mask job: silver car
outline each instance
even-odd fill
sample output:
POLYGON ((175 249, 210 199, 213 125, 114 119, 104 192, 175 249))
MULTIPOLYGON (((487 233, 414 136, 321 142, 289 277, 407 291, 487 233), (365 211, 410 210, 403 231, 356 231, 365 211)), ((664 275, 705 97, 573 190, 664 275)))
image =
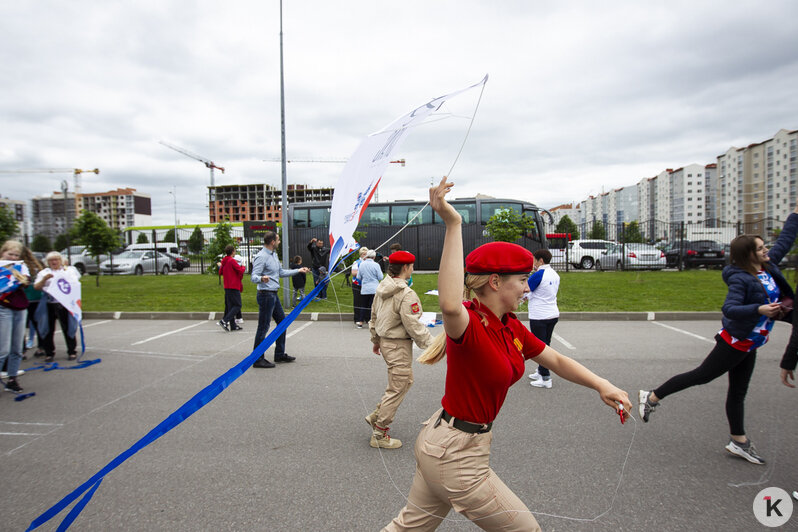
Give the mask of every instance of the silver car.
POLYGON ((81 275, 88 273, 92 273, 96 274, 98 269, 98 264, 108 259, 108 254, 101 254, 97 260, 87 253, 85 246, 71 246, 60 251, 64 259, 70 261, 70 265, 74 267, 79 271, 81 275))
POLYGON ((160 252, 148 251, 125 251, 118 255, 113 256, 112 260, 108 260, 101 263, 100 268, 103 275, 141 275, 145 273, 153 273, 157 271, 165 275, 169 274, 171 261, 167 256, 160 252))
POLYGON ((595 266, 596 270, 647 269, 658 270, 666 267, 666 258, 664 253, 659 249, 647 244, 633 243, 625 244, 625 250, 623 244, 614 244, 598 256, 595 266))

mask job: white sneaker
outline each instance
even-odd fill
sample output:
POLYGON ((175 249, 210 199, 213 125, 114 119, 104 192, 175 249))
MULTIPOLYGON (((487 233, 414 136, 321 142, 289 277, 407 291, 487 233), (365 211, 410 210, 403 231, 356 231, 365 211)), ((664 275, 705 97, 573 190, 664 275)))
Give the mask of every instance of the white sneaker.
POLYGON ((543 388, 549 389, 552 388, 552 380, 551 378, 547 379, 542 378, 538 380, 534 380, 530 382, 530 385, 534 387, 543 388))
POLYGON ((765 459, 759 455, 751 441, 749 439, 744 445, 731 439, 725 448, 728 452, 744 459, 754 464, 761 465, 765 465, 765 459))
POLYGON ((244 322, 243 318, 237 318, 236 320, 235 318, 235 323, 238 325, 242 325, 244 322))
POLYGON ((532 380, 538 380, 542 378, 538 371, 535 371, 535 372, 528 375, 528 377, 532 380))
MULTIPOLYGON (((2 378, 4 379, 8 377, 8 375, 6 371, 2 371, 1 373, 0 371, 0 378, 2 378)), ((20 376, 25 374, 25 370, 21 369, 18 369, 17 376, 20 376)))

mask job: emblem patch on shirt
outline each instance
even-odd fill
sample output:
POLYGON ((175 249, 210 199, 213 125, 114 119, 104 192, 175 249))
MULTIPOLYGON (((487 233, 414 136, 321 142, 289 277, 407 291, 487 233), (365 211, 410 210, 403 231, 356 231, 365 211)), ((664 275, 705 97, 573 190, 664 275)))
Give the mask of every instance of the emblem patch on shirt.
POLYGON ((420 311, 420 307, 418 303, 413 303, 410 308, 413 314, 421 312, 420 311))
POLYGON ((523 348, 523 344, 521 342, 518 338, 514 338, 513 342, 519 351, 520 352, 521 352, 523 348))

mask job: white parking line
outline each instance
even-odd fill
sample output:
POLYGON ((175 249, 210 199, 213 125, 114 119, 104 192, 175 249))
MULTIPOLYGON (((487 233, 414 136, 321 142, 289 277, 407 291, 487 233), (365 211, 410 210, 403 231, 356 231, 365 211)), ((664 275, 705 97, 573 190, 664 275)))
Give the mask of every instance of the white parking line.
POLYGON ((165 333, 143 340, 136 342, 130 345, 138 345, 170 335, 201 325, 207 323, 207 321, 201 321, 201 322, 188 326, 172 331, 165 333))
POLYGON ((103 324, 111 321, 113 320, 106 320, 102 321, 89 324, 83 326, 84 329, 87 328, 97 325, 103 324))
POLYGON ((712 340, 696 334, 659 322, 653 321, 650 323, 652 323, 671 330, 687 335, 706 342, 712 344, 716 343, 712 340))
POLYGON ((557 334, 553 332, 553 338, 563 345, 568 349, 573 350, 575 350, 575 347, 563 338, 557 334))
POLYGON ((26 433, 4 432, 0 432, 0 436, 42 436, 47 434, 39 433, 26 433))
POLYGON ((310 326, 314 322, 310 321, 309 322, 303 325, 297 329, 286 335, 286 339, 291 337, 298 333, 304 329, 310 326))

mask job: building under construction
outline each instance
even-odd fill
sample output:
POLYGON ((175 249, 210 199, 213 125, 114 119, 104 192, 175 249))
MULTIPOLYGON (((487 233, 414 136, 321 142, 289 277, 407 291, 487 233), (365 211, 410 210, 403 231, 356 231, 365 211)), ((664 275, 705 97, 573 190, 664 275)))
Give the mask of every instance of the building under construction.
MULTIPOLYGON (((249 184, 247 185, 229 185, 208 187, 209 191, 209 223, 218 223, 226 220, 232 222, 253 221, 251 220, 281 222, 282 189, 265 184, 249 184)), ((298 203, 324 201, 332 201, 334 187, 311 188, 306 185, 287 184, 287 203, 298 203)))

